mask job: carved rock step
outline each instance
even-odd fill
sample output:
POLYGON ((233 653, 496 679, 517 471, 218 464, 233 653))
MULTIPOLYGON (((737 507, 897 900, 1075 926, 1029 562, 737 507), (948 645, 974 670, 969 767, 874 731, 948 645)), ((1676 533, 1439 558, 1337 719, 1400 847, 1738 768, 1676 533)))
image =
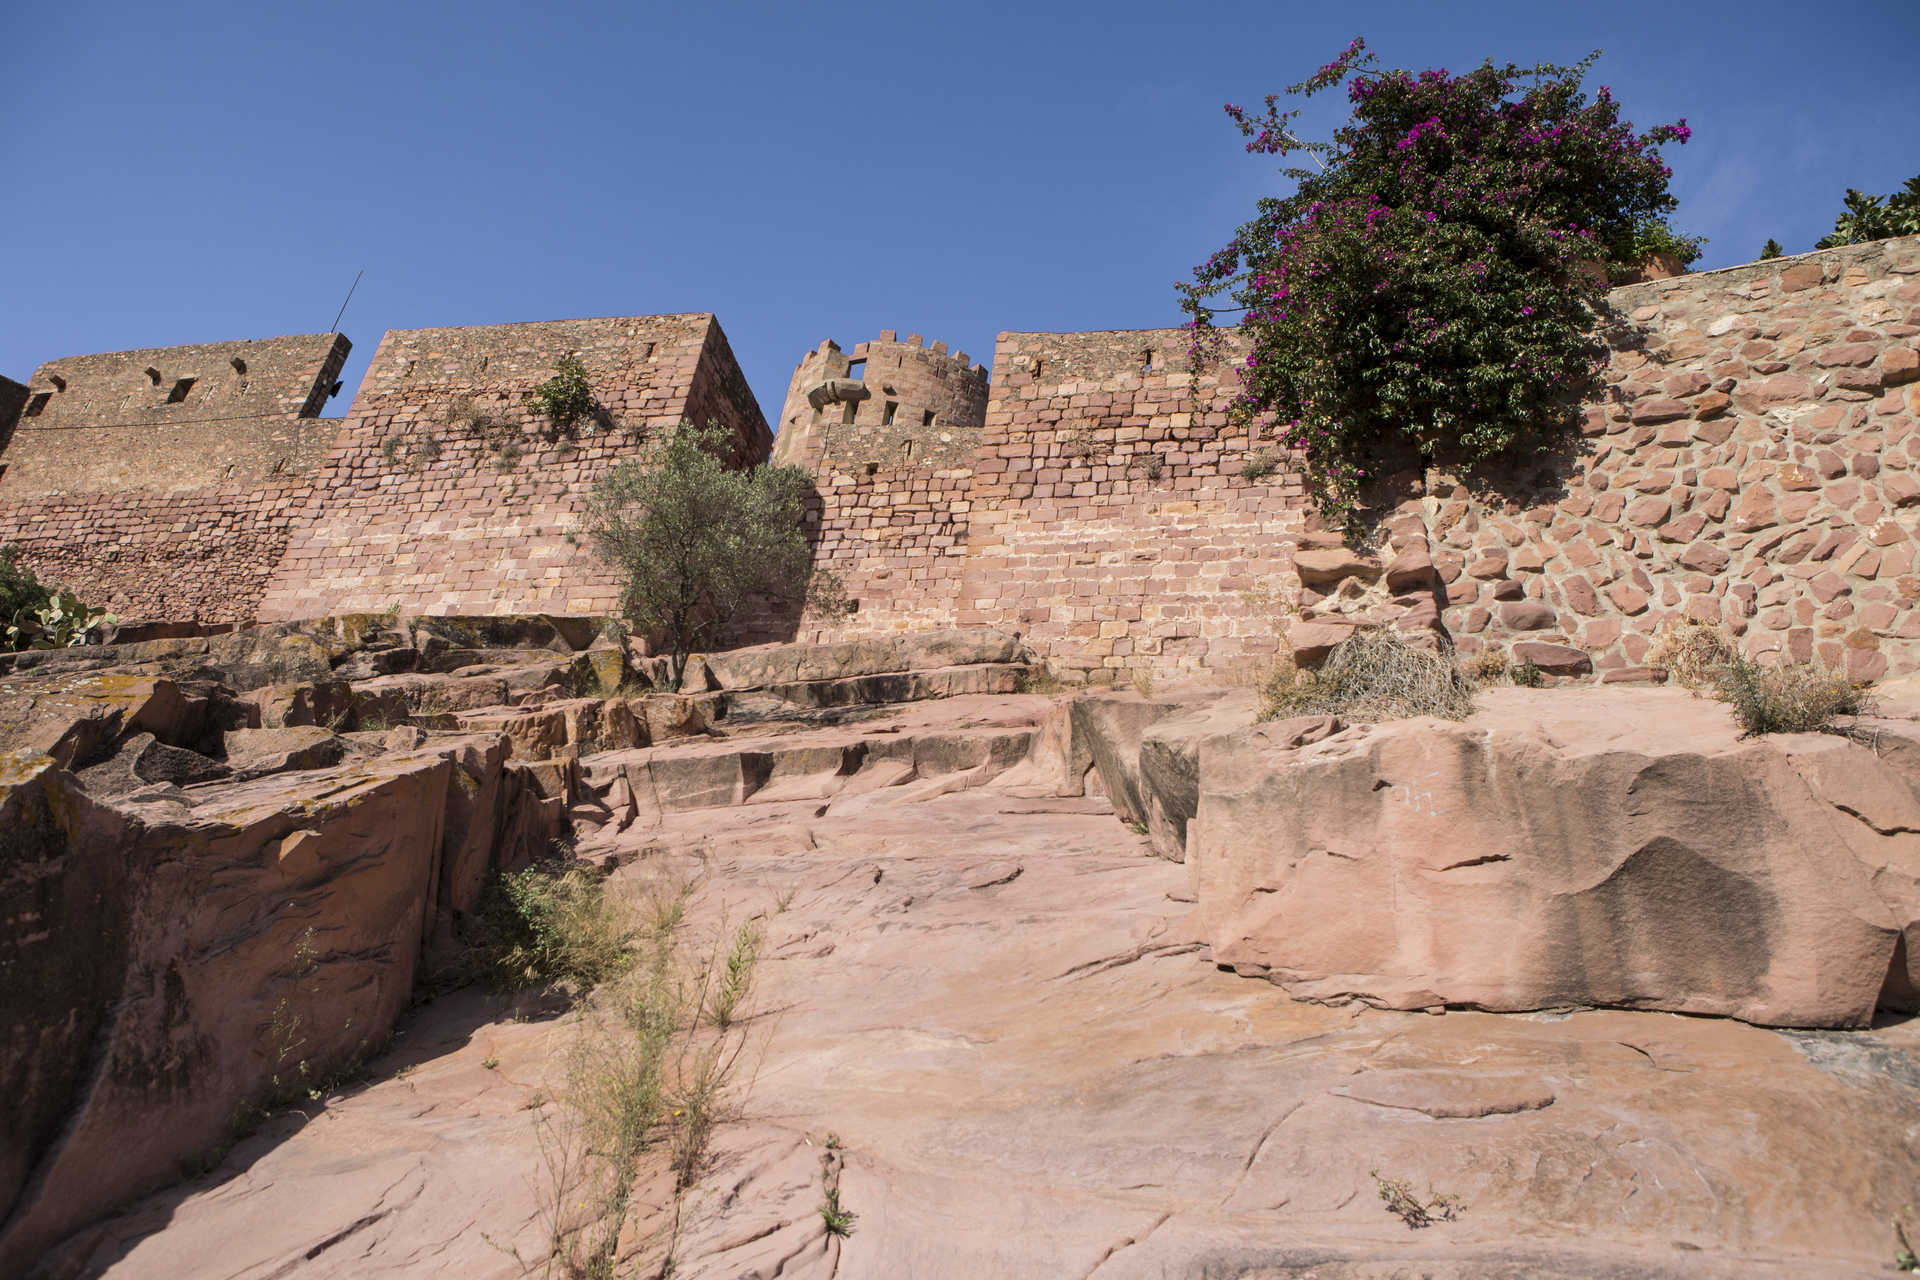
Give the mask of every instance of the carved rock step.
MULTIPOLYGON (((983 628, 905 634, 824 644, 773 644, 709 654, 688 667, 688 684, 701 680, 710 688, 737 691, 884 674, 928 671, 965 665, 1019 663, 1023 657, 1017 637, 983 628)), ((664 659, 643 660, 652 665, 664 664, 664 659)))
POLYGON ((696 809, 799 800, 828 799, 919 781, 944 782, 956 787, 978 785, 1027 761, 1039 731, 1031 724, 1000 724, 956 729, 920 729, 891 726, 834 729, 740 741, 700 742, 599 754, 580 762, 582 802, 574 811, 575 824, 588 828, 609 825, 615 830, 658 825, 664 815, 696 809))

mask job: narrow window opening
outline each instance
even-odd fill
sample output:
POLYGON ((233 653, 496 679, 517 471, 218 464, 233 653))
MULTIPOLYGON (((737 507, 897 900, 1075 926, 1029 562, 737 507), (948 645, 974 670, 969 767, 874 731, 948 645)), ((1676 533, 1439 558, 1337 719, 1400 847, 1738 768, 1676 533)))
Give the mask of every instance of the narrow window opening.
POLYGON ((921 425, 924 427, 930 427, 934 425, 935 417, 935 413, 931 409, 923 412, 921 425))
POLYGON ((68 384, 65 378, 57 374, 49 374, 49 380, 53 385, 56 391, 64 392, 67 388, 68 384))
POLYGON ((1154 351, 1150 348, 1144 351, 1142 369, 1143 375, 1153 375, 1155 368, 1154 359, 1155 355, 1154 351))
POLYGON ((647 361, 652 359, 656 344, 652 342, 639 343, 639 359, 643 361, 647 361))
POLYGON ((4 463, 0 463, 0 480, 3 480, 8 468, 8 464, 4 463))
POLYGON ((898 408, 898 403, 893 401, 886 401, 885 405, 883 425, 894 425, 898 408))
POLYGON ((166 398, 166 404, 178 404, 184 402, 196 380, 196 379, 190 377, 179 379, 175 381, 166 398))
POLYGON ((878 463, 874 462, 870 462, 865 465, 865 471, 867 476, 871 477, 877 474, 878 467, 878 463))
POLYGON ((247 364, 245 360, 238 356, 230 357, 229 364, 237 375, 243 378, 247 375, 247 364))
POLYGON ((157 386, 161 383, 161 375, 159 370, 151 365, 145 368, 144 372, 149 379, 152 385, 157 386))
POLYGON ((846 377, 850 379, 859 380, 864 379, 866 364, 866 357, 861 357, 850 361, 846 377))
POLYGON ((53 393, 49 392, 38 392, 31 397, 24 411, 24 416, 33 417, 41 415, 50 400, 53 393))
POLYGON ((910 462, 912 458, 914 449, 914 441, 908 440, 903 442, 902 447, 902 453, 903 459, 910 462))
POLYGON ((1041 358, 1036 358, 1033 362, 1032 371, 1035 377, 1038 377, 1044 373, 1046 365, 1046 361, 1041 358))

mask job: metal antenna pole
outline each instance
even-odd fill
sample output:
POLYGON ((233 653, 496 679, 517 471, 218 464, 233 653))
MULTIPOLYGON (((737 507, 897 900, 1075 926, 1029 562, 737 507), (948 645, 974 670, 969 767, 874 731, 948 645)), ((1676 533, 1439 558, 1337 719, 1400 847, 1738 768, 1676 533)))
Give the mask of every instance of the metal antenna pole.
POLYGON ((361 278, 364 274, 364 267, 357 272, 354 281, 341 305, 334 322, 327 332, 337 332, 340 320, 361 278))

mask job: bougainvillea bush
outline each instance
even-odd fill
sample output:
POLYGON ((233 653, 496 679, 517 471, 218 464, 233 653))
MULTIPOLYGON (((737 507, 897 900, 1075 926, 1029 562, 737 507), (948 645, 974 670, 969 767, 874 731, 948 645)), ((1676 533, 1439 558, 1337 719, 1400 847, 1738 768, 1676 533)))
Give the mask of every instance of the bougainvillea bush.
POLYGON ((1592 58, 1574 66, 1484 66, 1471 72, 1379 70, 1359 39, 1344 53, 1287 94, 1305 97, 1345 83, 1353 116, 1327 143, 1301 143, 1273 94, 1262 112, 1225 108, 1256 155, 1308 154, 1316 167, 1283 169, 1296 185, 1292 196, 1264 198, 1255 217, 1181 287, 1199 351, 1208 349, 1222 294, 1244 308, 1243 335, 1250 340, 1240 412, 1271 417, 1282 443, 1297 453, 1316 503, 1332 525, 1357 527, 1359 493, 1372 462, 1411 450, 1430 462, 1470 469, 1551 440, 1596 372, 1595 312, 1609 275, 1631 264, 1674 206, 1659 146, 1689 138, 1685 119, 1637 133, 1604 85, 1590 98, 1581 87, 1592 58))

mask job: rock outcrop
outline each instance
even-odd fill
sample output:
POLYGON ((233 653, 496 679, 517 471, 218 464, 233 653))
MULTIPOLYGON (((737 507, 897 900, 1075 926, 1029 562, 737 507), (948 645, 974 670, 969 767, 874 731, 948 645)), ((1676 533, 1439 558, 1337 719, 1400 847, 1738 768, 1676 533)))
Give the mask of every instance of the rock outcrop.
POLYGON ((1269 978, 1297 997, 1414 1009, 1443 1006, 1503 1010, 1611 1006, 1725 1015, 1767 1025, 1865 1027, 1881 1003, 1909 1000, 1920 943, 1920 779, 1894 756, 1827 734, 1741 739, 1725 707, 1675 690, 1484 691, 1481 711, 1464 723, 1420 719, 1361 727, 1305 743, 1291 721, 1208 738, 1199 745, 1199 805, 1187 852, 1204 928, 1217 963, 1269 978))

